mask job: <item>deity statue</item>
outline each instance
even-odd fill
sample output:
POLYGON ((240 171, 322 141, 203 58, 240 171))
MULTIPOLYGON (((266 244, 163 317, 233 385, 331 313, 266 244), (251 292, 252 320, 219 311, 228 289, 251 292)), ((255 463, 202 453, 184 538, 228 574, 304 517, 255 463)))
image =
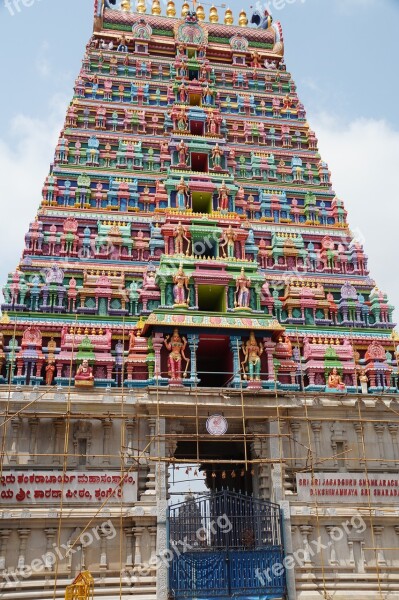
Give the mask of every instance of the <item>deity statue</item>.
POLYGON ((176 202, 177 208, 178 208, 183 210, 187 208, 189 193, 189 189, 183 177, 181 177, 181 178, 175 189, 177 190, 176 198, 176 202))
POLYGON ((364 370, 361 370, 360 374, 359 375, 359 379, 361 387, 362 394, 368 394, 368 378, 364 370))
POLYGON ((88 360, 84 359, 81 365, 79 366, 75 376, 75 386, 79 387, 80 386, 85 387, 83 386, 88 386, 92 387, 94 384, 94 380, 93 371, 89 364, 88 360))
POLYGON ((176 274, 173 279, 174 286, 173 290, 174 300, 175 305, 186 306, 189 304, 189 279, 184 272, 182 263, 181 263, 176 274))
POLYGON ((244 379, 248 379, 247 371, 249 372, 249 381, 260 381, 261 357, 263 350, 261 343, 257 343, 254 332, 251 332, 249 339, 246 343, 242 345, 242 350, 244 354, 244 361, 242 362, 242 366, 244 373, 244 379))
POLYGON ((225 182, 224 180, 219 190, 219 210, 228 210, 229 208, 229 201, 228 190, 225 182))
POLYGON ((236 297, 235 306, 238 308, 249 308, 250 300, 250 291, 251 281, 245 274, 244 268, 242 267, 240 275, 237 279, 236 284, 236 297))
POLYGON ((235 245, 236 235, 230 224, 229 227, 223 233, 223 242, 219 245, 223 253, 223 258, 226 258, 226 248, 227 246, 227 258, 234 258, 235 252, 235 245))
POLYGON ((328 378, 328 389, 335 389, 339 391, 345 391, 346 387, 342 380, 341 376, 338 373, 337 368, 334 367, 331 372, 328 378))
POLYGON ((186 230, 180 221, 174 230, 174 235, 175 241, 174 246, 175 254, 184 254, 184 241, 186 241, 188 245, 186 254, 188 254, 190 245, 190 241, 186 234, 186 230))
POLYGON ((52 386, 54 377, 54 375, 56 368, 53 360, 49 360, 49 361, 45 369, 45 384, 48 386, 52 386))
POLYGON ((221 170, 221 160, 224 154, 224 152, 220 147, 217 143, 212 151, 212 157, 213 165, 214 169, 219 170, 221 170))
POLYGON ((188 152, 187 145, 183 142, 185 141, 181 140, 177 147, 179 163, 178 164, 184 166, 182 165, 186 166, 187 164, 187 156, 188 152))
POLYGON ((189 360, 185 355, 185 351, 187 344, 186 338, 180 337, 178 329, 174 329, 172 336, 166 336, 164 343, 166 348, 170 353, 168 357, 168 374, 170 379, 176 382, 182 381, 182 360, 185 360, 186 366, 183 376, 184 378, 186 376, 189 360))

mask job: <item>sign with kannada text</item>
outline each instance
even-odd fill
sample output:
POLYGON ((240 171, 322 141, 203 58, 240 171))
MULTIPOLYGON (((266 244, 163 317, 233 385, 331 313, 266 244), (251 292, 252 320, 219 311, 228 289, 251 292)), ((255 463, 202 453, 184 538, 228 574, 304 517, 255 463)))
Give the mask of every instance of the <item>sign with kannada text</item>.
POLYGON ((296 477, 297 481, 297 486, 298 500, 306 502, 329 503, 335 503, 339 502, 350 503, 386 503, 398 504, 399 496, 399 476, 394 475, 367 473, 315 473, 313 481, 311 473, 297 473, 296 477))
POLYGON ((120 486, 121 475, 102 472, 96 472, 69 471, 65 473, 52 471, 19 471, 3 471, 0 480, 0 505, 16 504, 21 505, 46 505, 54 503, 58 505, 62 497, 65 504, 72 503, 102 503, 109 497, 108 504, 120 503, 122 498, 123 502, 130 504, 137 500, 137 490, 136 481, 132 474, 127 474, 120 486))

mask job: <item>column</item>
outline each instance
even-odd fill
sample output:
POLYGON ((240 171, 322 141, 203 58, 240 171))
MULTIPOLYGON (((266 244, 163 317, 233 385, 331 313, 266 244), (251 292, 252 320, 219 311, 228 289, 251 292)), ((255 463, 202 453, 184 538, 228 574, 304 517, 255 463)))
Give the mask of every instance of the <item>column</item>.
POLYGON ((301 525, 299 528, 302 539, 304 554, 304 567, 312 567, 311 555, 311 551, 309 543, 309 538, 313 530, 313 526, 307 525, 301 525))
POLYGON ((275 383, 274 361, 273 357, 275 345, 269 338, 264 338, 264 349, 266 353, 267 357, 268 378, 268 382, 275 383))
MULTIPOLYGON (((157 418, 147 418, 148 425, 148 429, 149 435, 148 441, 146 445, 149 444, 148 449, 148 455, 153 457, 158 454, 157 433, 158 435, 157 426, 157 418)), ((146 489, 143 495, 145 496, 150 495, 154 496, 156 484, 155 479, 155 460, 149 460, 149 469, 147 477, 146 485, 146 489)))
POLYGON ((384 530, 383 526, 374 525, 373 528, 375 545, 376 549, 376 558, 378 566, 386 566, 386 561, 383 550, 382 539, 382 535, 384 530))
POLYGON ((60 445, 62 433, 64 425, 64 421, 60 419, 54 419, 53 421, 54 441, 53 446, 53 450, 52 465, 61 465, 61 452, 60 445))
POLYGON ((320 460, 321 454, 321 448, 320 437, 322 425, 320 421, 311 421, 311 427, 313 431, 313 432, 315 447, 316 458, 320 460))
POLYGON ((11 420, 11 444, 9 458, 9 464, 18 464, 18 441, 21 423, 21 419, 18 417, 13 417, 11 420))
POLYGON ((399 427, 397 424, 391 423, 389 424, 388 425, 388 429, 389 433, 391 436, 393 451, 393 457, 397 466, 398 466, 399 462, 399 456, 398 435, 398 431, 399 427))
POLYGON ((134 451, 134 430, 136 422, 135 418, 129 419, 126 423, 126 459, 125 461, 127 465, 132 465, 134 461, 133 459, 134 451))
POLYGON ((190 350, 191 357, 190 368, 190 377, 191 381, 195 383, 198 381, 197 376, 197 357, 196 352, 198 347, 199 341, 199 335, 195 334, 188 334, 187 338, 190 350))
POLYGON ((294 467, 299 467, 303 464, 298 455, 301 447, 299 442, 300 436, 301 422, 294 421, 290 423, 290 427, 292 432, 292 437, 294 441, 293 447, 294 455, 294 467))
POLYGON ((133 548, 132 544, 133 538, 133 532, 132 527, 125 527, 124 530, 126 538, 126 556, 125 567, 128 568, 132 568, 133 566, 133 548))
POLYGON ((379 450, 380 458, 380 463, 382 467, 386 467, 387 465, 385 459, 386 454, 385 456, 384 440, 383 440, 385 429, 385 425, 383 424, 377 423, 373 425, 377 436, 377 441, 379 450))
POLYGON ((242 378, 240 360, 239 353, 241 345, 241 336, 231 336, 230 341, 230 348, 232 352, 233 356, 233 370, 232 383, 233 387, 240 387, 241 385, 242 378))
POLYGON ((37 433, 39 422, 39 418, 33 417, 28 420, 30 434, 29 441, 29 456, 28 461, 27 459, 28 464, 35 464, 37 461, 36 452, 37 454, 37 433))
POLYGON ((107 535, 105 531, 105 533, 101 530, 99 530, 100 542, 100 560, 99 565, 100 571, 105 571, 108 569, 107 556, 107 535))
POLYGON ((153 347, 155 355, 154 374, 155 381, 162 377, 161 368, 161 351, 164 342, 162 333, 154 333, 152 343, 153 341, 153 347))
POLYGON ((111 462, 110 457, 110 442, 112 423, 112 419, 107 419, 102 421, 103 431, 103 450, 102 465, 110 465, 111 462))
POLYGON ((23 528, 24 529, 18 529, 19 540, 19 549, 18 554, 17 569, 23 569, 25 566, 27 541, 31 530, 23 528))
POLYGON ((336 527, 332 525, 326 525, 326 530, 330 538, 330 539, 328 544, 330 549, 329 561, 330 565, 334 566, 339 565, 339 561, 337 559, 337 554, 335 546, 335 541, 333 533, 336 529, 336 527))
POLYGON ((363 424, 360 422, 355 422, 353 425, 354 428, 357 436, 357 442, 358 448, 359 462, 360 466, 365 464, 364 452, 363 441, 363 424))
POLYGON ((134 528, 133 526, 132 531, 135 537, 135 546, 134 569, 134 573, 140 573, 143 567, 142 561, 141 546, 142 536, 144 532, 144 527, 139 526, 134 528))
POLYGON ((11 529, 1 529, 0 532, 0 572, 4 571, 6 568, 6 560, 7 544, 11 533, 11 529))
POLYGON ((55 538, 57 531, 55 528, 45 528, 44 532, 46 536, 46 552, 45 559, 44 564, 45 562, 45 568, 47 571, 51 571, 53 567, 53 564, 50 558, 50 554, 53 550, 53 542, 55 538))
POLYGON ((151 568, 155 570, 157 561, 156 554, 156 547, 157 527, 155 526, 147 528, 149 532, 150 538, 150 556, 149 563, 151 568))

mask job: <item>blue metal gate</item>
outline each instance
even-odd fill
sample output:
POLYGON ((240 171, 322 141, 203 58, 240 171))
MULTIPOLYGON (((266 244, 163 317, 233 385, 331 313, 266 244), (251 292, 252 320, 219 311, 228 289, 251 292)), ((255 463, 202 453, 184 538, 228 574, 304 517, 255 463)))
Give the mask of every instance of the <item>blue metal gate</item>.
POLYGON ((205 600, 213 598, 225 599, 236 598, 243 600, 266 600, 285 598, 285 575, 283 566, 284 554, 281 526, 280 506, 268 502, 257 500, 245 495, 227 491, 223 491, 196 499, 192 497, 184 502, 170 507, 168 519, 169 525, 169 546, 171 558, 169 572, 170 599, 198 599, 205 600))

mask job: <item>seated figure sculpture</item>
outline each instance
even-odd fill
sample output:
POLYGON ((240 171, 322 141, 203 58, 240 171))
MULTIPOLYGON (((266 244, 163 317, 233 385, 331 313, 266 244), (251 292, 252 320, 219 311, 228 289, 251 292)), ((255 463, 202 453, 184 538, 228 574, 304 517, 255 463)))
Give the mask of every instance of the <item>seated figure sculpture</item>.
POLYGON ((346 391, 346 387, 342 380, 341 376, 339 375, 336 367, 334 367, 330 374, 328 378, 328 382, 327 389, 328 390, 346 391))
POLYGON ((75 376, 75 387, 94 387, 94 380, 93 371, 89 364, 88 360, 86 358, 79 367, 75 376))

